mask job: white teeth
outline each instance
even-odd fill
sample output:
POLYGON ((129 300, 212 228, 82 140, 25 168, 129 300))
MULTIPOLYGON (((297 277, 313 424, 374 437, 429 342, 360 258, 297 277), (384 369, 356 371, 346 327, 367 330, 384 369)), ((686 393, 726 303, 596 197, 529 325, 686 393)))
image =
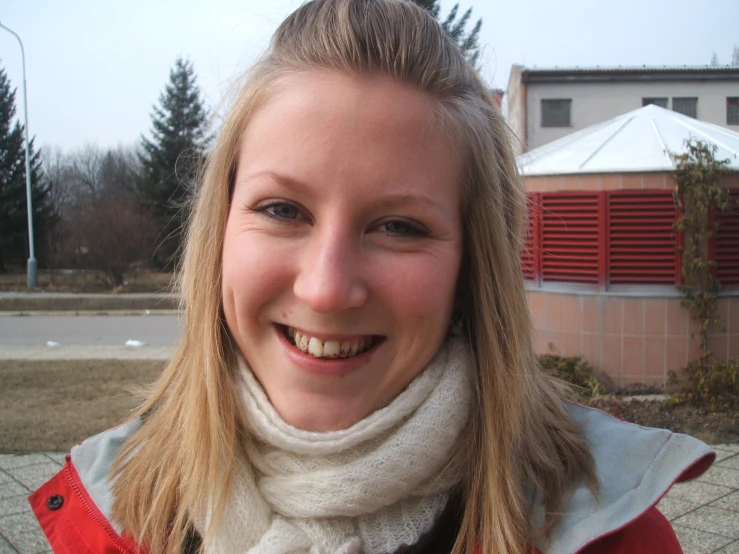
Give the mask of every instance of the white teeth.
POLYGON ((371 339, 357 339, 341 341, 335 340, 328 340, 324 342, 317 338, 304 335, 291 327, 287 327, 288 336, 292 338, 297 348, 304 352, 309 354, 314 357, 333 358, 343 358, 357 355, 362 352, 371 345, 371 339))
POLYGON ((296 343, 299 347, 302 350, 306 352, 308 351, 308 347, 309 341, 308 337, 299 333, 296 332, 296 343))
POLYGON ((308 346, 308 353, 315 357, 321 357, 323 353, 323 346, 321 341, 315 337, 311 337, 308 346))
POLYGON ((339 356, 340 352, 340 345, 339 341, 333 340, 327 340, 323 345, 323 351, 322 353, 323 357, 335 358, 339 356))

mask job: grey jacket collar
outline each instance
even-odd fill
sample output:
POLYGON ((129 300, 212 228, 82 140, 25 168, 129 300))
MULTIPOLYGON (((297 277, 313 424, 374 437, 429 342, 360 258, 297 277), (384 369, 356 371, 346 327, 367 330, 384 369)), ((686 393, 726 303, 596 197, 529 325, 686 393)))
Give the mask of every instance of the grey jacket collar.
MULTIPOLYGON (((626 526, 658 502, 676 482, 697 477, 707 469, 715 458, 715 454, 709 446, 692 437, 662 429, 652 429, 622 421, 604 412, 568 402, 568 409, 573 418, 581 424, 595 460, 600 489, 596 498, 586 485, 579 486, 572 494, 556 529, 547 544, 536 545, 544 554, 570 554, 578 552, 591 543, 626 526)), ((543 514, 539 510, 534 521, 541 522, 543 514)))

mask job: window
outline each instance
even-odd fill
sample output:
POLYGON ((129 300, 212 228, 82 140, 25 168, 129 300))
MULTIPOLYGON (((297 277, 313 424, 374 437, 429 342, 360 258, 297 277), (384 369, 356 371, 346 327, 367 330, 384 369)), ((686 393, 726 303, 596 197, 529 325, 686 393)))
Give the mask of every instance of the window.
POLYGON ((549 192, 540 194, 541 253, 540 269, 542 281, 563 281, 598 284, 603 282, 605 259, 600 239, 604 235, 603 228, 604 221, 601 206, 604 195, 598 192, 549 192))
POLYGON ((681 97, 683 98, 673 97, 672 100, 672 107, 673 111, 686 115, 693 118, 697 118, 697 108, 698 98, 692 97, 681 97))
MULTIPOLYGON (((679 214, 670 190, 614 190, 610 191, 567 191, 528 193, 528 228, 521 254, 521 262, 524 278, 535 283, 566 282, 605 286, 614 285, 675 285, 681 282, 681 257, 677 248, 683 245, 683 236, 672 227, 679 214)), ((716 224, 715 233, 708 242, 708 258, 716 262, 715 275, 724 288, 739 289, 739 188, 730 190, 733 206, 728 210, 716 213, 710 221, 716 224)))
POLYGON ((663 108, 667 109, 668 103, 668 98, 666 97, 663 98, 659 97, 650 97, 646 98, 642 98, 642 105, 645 106, 653 104, 663 108))
POLYGON ((607 191, 607 208, 608 230, 607 239, 608 263, 608 282, 612 284, 675 284, 679 270, 679 258, 676 248, 676 236, 673 225, 677 218, 677 212, 671 191, 653 190, 649 191, 607 191))
POLYGON ((731 194, 733 205, 731 209, 716 214, 717 230, 713 236, 716 267, 716 277, 724 287, 734 287, 739 285, 739 190, 732 190, 731 194))
POLYGON ((527 229, 524 246, 521 255, 522 271, 526 280, 537 280, 540 273, 540 259, 539 246, 541 242, 540 231, 540 193, 529 193, 527 196, 527 229))
POLYGON ((571 126, 571 99, 541 99, 542 120, 541 127, 564 127, 571 126))
MULTIPOLYGON (((680 274, 680 257, 676 249, 682 237, 672 229, 677 213, 671 191, 659 190, 640 191, 568 191, 528 193, 528 227, 525 245, 520 254, 524 278, 535 283, 560 282, 583 283, 605 286, 612 284, 654 284, 673 285, 678 282, 680 274)), ((718 266, 729 272, 739 270, 736 237, 732 235, 727 241, 722 235, 716 243, 716 251, 727 251, 726 261, 718 266)), ((734 282, 725 278, 722 283, 728 284, 734 282)), ((739 216, 736 221, 739 230, 739 216)))
POLYGON ((727 100, 727 125, 739 125, 739 97, 727 97, 726 102, 727 100))

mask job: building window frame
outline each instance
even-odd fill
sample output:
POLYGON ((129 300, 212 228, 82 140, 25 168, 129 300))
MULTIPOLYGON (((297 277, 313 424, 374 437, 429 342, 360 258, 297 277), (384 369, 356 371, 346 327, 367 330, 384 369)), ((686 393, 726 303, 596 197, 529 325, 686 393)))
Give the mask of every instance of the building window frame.
POLYGON ((697 119, 698 103, 698 97, 672 97, 672 110, 678 113, 697 119))
POLYGON ((726 97, 726 121, 727 125, 739 125, 739 97, 726 97))
POLYGON ((668 110, 669 97, 642 97, 642 106, 644 107, 653 104, 668 110))
POLYGON ((541 99, 541 127, 572 127, 572 98, 551 98, 551 99, 541 99))

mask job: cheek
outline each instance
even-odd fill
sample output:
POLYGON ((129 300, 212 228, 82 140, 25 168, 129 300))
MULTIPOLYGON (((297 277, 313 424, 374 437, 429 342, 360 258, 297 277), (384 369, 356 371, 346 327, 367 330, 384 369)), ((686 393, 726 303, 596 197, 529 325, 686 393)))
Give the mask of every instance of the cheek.
POLYGON ((453 256, 446 260, 440 260, 436 258, 420 259, 411 258, 401 263, 388 264, 378 267, 380 276, 377 281, 380 289, 378 293, 382 294, 397 320, 420 332, 445 329, 452 311, 459 263, 457 257, 453 256))
POLYGON ((289 283, 290 277, 289 256, 282 255, 266 237, 257 232, 248 232, 234 233, 227 229, 224 241, 222 279, 222 294, 225 314, 230 328, 237 321, 241 327, 254 323, 259 316, 261 310, 274 301, 289 283))

